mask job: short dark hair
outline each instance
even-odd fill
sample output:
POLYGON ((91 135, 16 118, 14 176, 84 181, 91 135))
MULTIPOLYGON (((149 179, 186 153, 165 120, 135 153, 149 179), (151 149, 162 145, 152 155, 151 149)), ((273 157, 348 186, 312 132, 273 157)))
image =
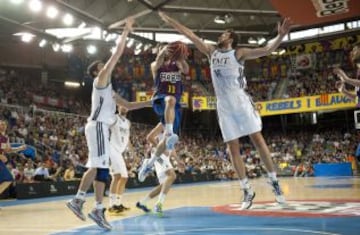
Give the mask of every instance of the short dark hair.
POLYGON ((95 60, 97 61, 92 62, 88 67, 87 71, 89 75, 93 78, 95 77, 94 72, 96 72, 98 68, 97 69, 98 65, 98 64, 103 63, 103 62, 99 60, 95 60))
POLYGON ((231 48, 236 48, 237 45, 239 40, 238 36, 234 31, 233 29, 228 29, 225 31, 230 33, 230 37, 233 41, 231 45, 233 47, 231 48))

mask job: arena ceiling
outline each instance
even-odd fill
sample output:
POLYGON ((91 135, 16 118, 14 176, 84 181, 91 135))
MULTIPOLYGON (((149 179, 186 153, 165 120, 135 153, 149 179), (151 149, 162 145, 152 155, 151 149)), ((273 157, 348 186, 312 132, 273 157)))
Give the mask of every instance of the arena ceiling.
MULTIPOLYGON (((109 31, 109 26, 116 22, 121 21, 127 17, 133 15, 143 15, 136 19, 135 32, 164 33, 175 33, 175 31, 163 22, 159 17, 156 10, 160 9, 166 12, 171 16, 195 31, 198 35, 205 39, 216 41, 219 35, 224 29, 231 28, 235 30, 240 37, 242 44, 247 44, 250 37, 256 40, 263 37, 267 39, 276 34, 276 23, 282 19, 279 14, 272 5, 270 0, 42 0, 33 0, 35 1, 41 1, 44 9, 42 13, 35 13, 29 10, 29 4, 32 0, 0 0, 0 38, 8 38, 18 31, 29 31, 38 36, 61 43, 73 41, 79 41, 83 40, 83 36, 75 37, 68 35, 64 38, 55 37, 44 30, 54 28, 62 28, 66 27, 60 18, 50 19, 45 15, 46 9, 50 6, 55 6, 59 11, 59 15, 69 13, 74 16, 74 22, 71 27, 75 28, 83 22, 89 27, 98 27, 109 32, 121 32, 121 25, 109 31), (214 23, 216 17, 225 22, 224 24, 214 23), (19 4, 12 4, 17 1, 19 4)), ((132 35, 130 36, 141 41, 148 41, 155 45, 156 41, 147 40, 142 36, 132 35)))

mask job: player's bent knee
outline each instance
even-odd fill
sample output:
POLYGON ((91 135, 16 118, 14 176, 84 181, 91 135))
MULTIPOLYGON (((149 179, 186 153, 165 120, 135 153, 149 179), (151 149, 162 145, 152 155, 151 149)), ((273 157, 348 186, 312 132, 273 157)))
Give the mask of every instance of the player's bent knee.
POLYGON ((103 168, 97 168, 97 172, 96 175, 95 180, 98 181, 102 182, 107 183, 109 176, 109 169, 103 168))

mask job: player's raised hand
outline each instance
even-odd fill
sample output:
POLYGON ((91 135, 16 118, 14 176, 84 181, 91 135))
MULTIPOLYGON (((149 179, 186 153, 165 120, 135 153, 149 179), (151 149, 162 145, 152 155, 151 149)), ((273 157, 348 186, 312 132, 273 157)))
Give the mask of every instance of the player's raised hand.
POLYGON ((344 82, 346 78, 346 74, 345 73, 342 69, 338 68, 334 68, 333 72, 340 78, 342 82, 344 82))
POLYGON ((278 34, 284 36, 290 32, 292 26, 294 25, 292 21, 289 17, 286 17, 283 21, 282 23, 278 22, 278 27, 277 25, 278 33, 278 34))
POLYGON ((342 93, 344 90, 344 82, 342 81, 337 81, 335 84, 335 86, 340 93, 342 93))

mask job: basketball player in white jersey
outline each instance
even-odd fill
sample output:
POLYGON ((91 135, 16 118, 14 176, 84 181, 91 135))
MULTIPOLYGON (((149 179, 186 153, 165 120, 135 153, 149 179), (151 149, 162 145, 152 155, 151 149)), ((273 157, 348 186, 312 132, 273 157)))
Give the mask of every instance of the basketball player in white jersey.
POLYGON ((84 174, 81 180, 78 191, 75 197, 67 203, 68 208, 72 210, 74 214, 82 220, 86 220, 82 210, 86 194, 92 183, 94 186, 96 204, 94 208, 87 216, 103 228, 109 231, 112 227, 105 218, 104 214, 105 210, 102 203, 106 183, 108 179, 109 171, 110 144, 109 141, 109 127, 114 124, 116 120, 115 112, 117 103, 127 105, 130 103, 118 96, 114 96, 111 83, 111 74, 115 66, 124 50, 127 36, 132 29, 133 19, 128 18, 121 36, 118 40, 115 52, 111 56, 109 60, 104 65, 101 61, 96 61, 89 66, 89 74, 94 78, 91 101, 91 113, 85 128, 85 134, 89 152, 87 165, 88 169, 84 174))
MULTIPOLYGON (((155 205, 153 212, 160 217, 164 216, 163 215, 163 206, 166 196, 169 191, 171 186, 176 179, 176 174, 174 169, 170 161, 171 156, 175 158, 179 166, 185 166, 182 162, 177 156, 175 149, 168 150, 166 156, 163 152, 160 157, 154 162, 155 170, 159 183, 155 188, 142 199, 136 203, 136 207, 142 210, 146 213, 151 211, 146 205, 149 200, 154 198, 154 197, 158 196, 158 199, 155 205)), ((149 133, 147 137, 147 141, 153 146, 158 146, 159 141, 164 137, 160 136, 164 134, 164 127, 162 123, 158 123, 158 125, 149 133)), ((155 151, 157 149, 152 149, 155 151)))
POLYGON ((210 62, 211 76, 217 100, 217 108, 219 123, 224 141, 226 143, 230 153, 232 163, 240 180, 240 185, 244 192, 244 198, 241 207, 243 209, 247 209, 251 207, 255 194, 248 181, 246 175, 245 166, 240 154, 239 138, 245 136, 249 136, 256 148, 265 164, 272 187, 275 194, 276 201, 283 204, 285 201, 283 194, 279 186, 273 162, 272 162, 269 149, 261 133, 262 125, 260 115, 255 109, 254 105, 249 95, 245 92, 246 86, 246 79, 244 75, 244 64, 245 60, 254 59, 268 55, 276 49, 280 44, 285 35, 289 33, 291 25, 290 19, 286 18, 282 24, 278 23, 278 35, 264 47, 251 49, 247 48, 237 48, 237 35, 231 31, 226 31, 219 37, 217 48, 211 45, 206 44, 188 28, 184 26, 164 13, 159 11, 160 17, 178 31, 189 38, 201 52, 208 56, 210 62))

